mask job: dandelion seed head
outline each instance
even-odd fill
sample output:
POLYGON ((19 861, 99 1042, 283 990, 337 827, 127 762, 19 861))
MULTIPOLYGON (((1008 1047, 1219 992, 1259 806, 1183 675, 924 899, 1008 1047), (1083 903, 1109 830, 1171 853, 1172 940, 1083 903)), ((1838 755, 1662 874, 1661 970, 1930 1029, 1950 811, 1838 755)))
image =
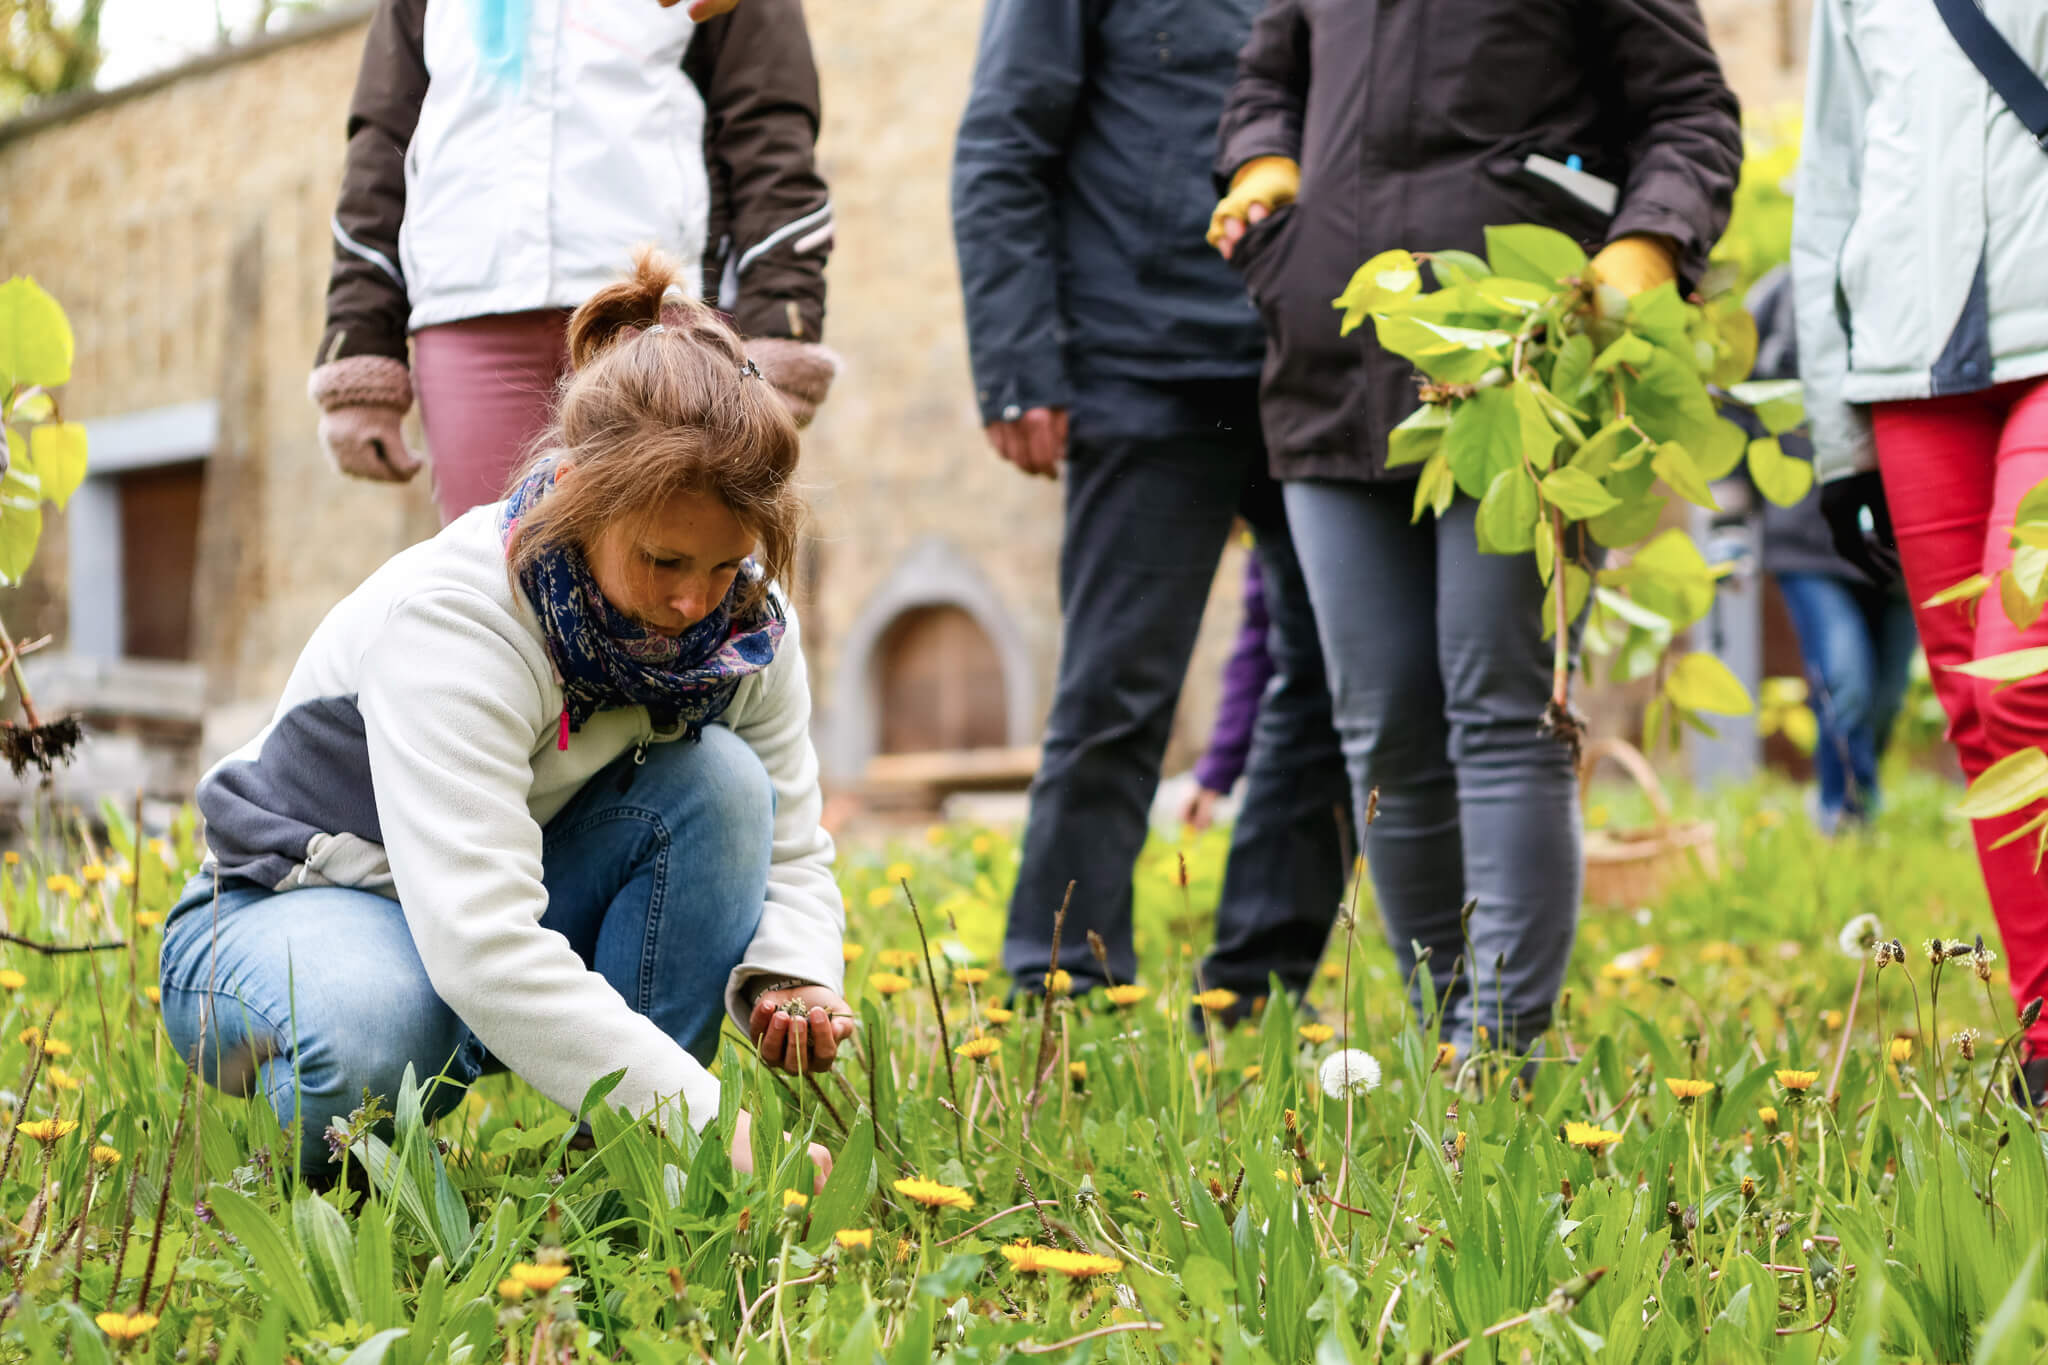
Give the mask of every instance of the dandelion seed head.
POLYGON ((1334 1099, 1345 1100, 1366 1095, 1380 1086, 1382 1079, 1381 1065, 1371 1054, 1362 1050, 1347 1048, 1334 1053, 1324 1060, 1318 1071, 1318 1081, 1324 1093, 1334 1099))
POLYGON ((1852 918, 1841 927, 1836 940, 1839 951, 1848 957, 1859 958, 1869 952, 1882 941, 1882 928, 1877 916, 1870 913, 1863 913, 1852 918))

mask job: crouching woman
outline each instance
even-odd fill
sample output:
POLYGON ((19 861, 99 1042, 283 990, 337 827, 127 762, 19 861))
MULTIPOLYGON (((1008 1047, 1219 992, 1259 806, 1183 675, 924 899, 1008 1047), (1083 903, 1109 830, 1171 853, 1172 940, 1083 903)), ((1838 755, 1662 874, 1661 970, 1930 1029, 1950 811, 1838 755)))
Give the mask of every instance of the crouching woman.
MULTIPOLYGON (((197 793, 211 855, 168 921, 160 970, 165 1024, 180 1053, 215 1087, 269 1100, 314 1179, 332 1172, 326 1129, 370 1094, 394 1099, 408 1065, 427 1086, 429 1116, 445 1114, 484 1071, 508 1068, 558 1104, 575 1107, 598 1078, 624 1070, 608 1101, 663 1123, 701 1127, 718 1113, 719 1084, 706 1070, 727 1013, 784 1069, 826 1070, 851 1027, 841 992, 843 919, 808 728, 810 701, 795 619, 775 583, 790 567, 799 517, 796 427, 733 333, 651 254, 572 317, 571 361, 551 431, 502 502, 477 508, 387 563, 329 613, 302 652, 270 726, 204 776, 197 793)), ((731 1152, 741 1170, 752 1162, 744 1117, 731 1152)))

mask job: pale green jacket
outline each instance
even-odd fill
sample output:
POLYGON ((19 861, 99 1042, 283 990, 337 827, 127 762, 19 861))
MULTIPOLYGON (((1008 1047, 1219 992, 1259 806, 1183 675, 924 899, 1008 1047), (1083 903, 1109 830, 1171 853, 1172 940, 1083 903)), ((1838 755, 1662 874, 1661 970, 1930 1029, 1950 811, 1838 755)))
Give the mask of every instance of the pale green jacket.
MULTIPOLYGON (((1804 136, 1796 189, 1793 259, 1800 358, 1819 476, 1825 480, 1877 466, 1866 405, 1964 392, 2048 374, 2048 157, 1956 44, 1931 0, 1816 0, 1804 136)), ((1980 0, 1989 19, 2037 72, 2048 73, 2048 4, 2041 0, 1980 0)))

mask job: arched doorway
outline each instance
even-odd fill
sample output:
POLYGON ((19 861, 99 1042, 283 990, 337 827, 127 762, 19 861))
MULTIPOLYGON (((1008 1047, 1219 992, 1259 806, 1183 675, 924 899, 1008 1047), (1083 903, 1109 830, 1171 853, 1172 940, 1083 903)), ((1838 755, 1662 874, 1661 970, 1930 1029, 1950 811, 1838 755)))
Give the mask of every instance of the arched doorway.
POLYGON ((906 609, 890 623, 874 650, 874 693, 878 706, 878 752, 892 754, 995 748, 1008 743, 1009 717, 1002 663, 994 644, 973 615, 956 604, 932 604, 906 609))

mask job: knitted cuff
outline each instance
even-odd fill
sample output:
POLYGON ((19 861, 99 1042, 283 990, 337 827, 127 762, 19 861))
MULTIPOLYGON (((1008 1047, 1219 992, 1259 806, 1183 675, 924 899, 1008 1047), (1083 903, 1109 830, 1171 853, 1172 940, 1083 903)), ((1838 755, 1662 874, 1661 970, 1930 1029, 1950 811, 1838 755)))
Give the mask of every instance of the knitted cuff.
POLYGON ((403 413, 412 407, 414 393, 408 367, 401 361, 388 357, 367 354, 347 357, 320 365, 309 375, 308 397, 325 412, 352 407, 388 408, 403 413))

